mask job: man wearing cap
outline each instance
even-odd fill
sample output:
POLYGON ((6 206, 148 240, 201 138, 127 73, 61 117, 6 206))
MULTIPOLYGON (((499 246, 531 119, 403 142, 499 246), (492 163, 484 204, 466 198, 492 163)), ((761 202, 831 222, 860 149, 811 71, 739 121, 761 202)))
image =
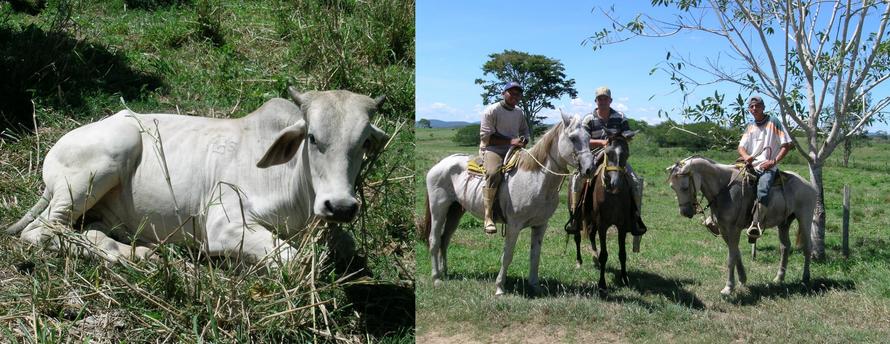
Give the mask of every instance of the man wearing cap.
MULTIPOLYGON (((590 143, 591 150, 605 147, 608 143, 608 139, 607 135, 603 129, 616 129, 620 132, 630 131, 629 125, 623 113, 617 111, 611 108, 612 99, 610 89, 604 86, 596 89, 596 100, 597 107, 594 113, 594 118, 591 122, 590 127, 592 134, 598 132, 603 133, 597 137, 591 136, 590 143)), ((643 180, 633 170, 629 162, 625 167, 631 178, 629 179, 633 192, 633 196, 636 207, 635 212, 636 220, 630 234, 636 236, 643 235, 647 229, 641 218, 641 206, 643 187, 643 180)))
POLYGON ((502 100, 486 107, 483 111, 480 126, 480 153, 483 158, 483 166, 485 170, 485 187, 483 191, 484 219, 484 229, 487 234, 498 233, 492 217, 493 202, 502 176, 500 170, 503 164, 503 159, 511 147, 525 147, 530 132, 523 111, 517 105, 523 94, 522 86, 515 82, 509 82, 503 87, 502 100))
POLYGON ((793 145, 790 135, 784 127, 781 121, 774 116, 764 114, 764 103, 761 97, 755 96, 750 98, 748 108, 755 122, 749 124, 743 134, 738 147, 738 152, 742 160, 754 167, 755 173, 759 174, 757 189, 757 196, 752 223, 746 232, 750 239, 755 240, 761 236, 762 232, 760 224, 765 214, 764 207, 768 199, 769 190, 775 176, 779 162, 783 159, 793 145))

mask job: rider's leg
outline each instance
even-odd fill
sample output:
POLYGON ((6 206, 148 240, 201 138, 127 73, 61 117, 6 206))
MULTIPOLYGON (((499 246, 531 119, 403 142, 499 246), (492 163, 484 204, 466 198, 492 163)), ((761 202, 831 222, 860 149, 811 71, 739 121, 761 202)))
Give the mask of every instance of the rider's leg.
POLYGON ((765 205, 768 200, 769 190, 775 176, 776 170, 767 170, 762 173, 758 180, 757 193, 757 199, 754 208, 752 223, 746 231, 746 233, 750 239, 755 240, 762 235, 761 223, 765 215, 766 211, 765 205))
POLYGON ((500 170, 503 163, 503 157, 494 152, 488 151, 483 151, 483 166, 485 170, 485 187, 483 191, 484 221, 484 233, 491 234, 498 233, 492 216, 494 200, 501 180, 502 175, 500 170))
POLYGON ((626 167, 628 173, 630 177, 629 180, 631 186, 633 198, 635 205, 635 212, 634 210, 635 218, 634 225, 631 232, 634 236, 639 236, 645 234, 647 230, 647 228, 643 222, 641 216, 641 211, 643 192, 644 180, 634 172, 629 162, 626 167))

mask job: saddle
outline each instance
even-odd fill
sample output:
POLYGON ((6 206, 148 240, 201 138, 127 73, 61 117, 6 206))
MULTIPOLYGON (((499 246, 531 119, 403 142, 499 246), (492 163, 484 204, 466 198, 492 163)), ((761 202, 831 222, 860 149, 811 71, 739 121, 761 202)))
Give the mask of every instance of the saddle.
MULTIPOLYGON (((481 177, 485 175, 485 170, 482 157, 481 155, 475 155, 469 157, 467 168, 467 172, 471 175, 481 177)), ((519 155, 517 151, 512 153, 509 160, 501 167, 500 172, 501 173, 505 174, 513 170, 517 167, 519 159, 519 155)))
MULTIPOLYGON (((734 165, 739 172, 735 179, 743 181, 745 185, 752 185, 752 187, 756 187, 759 175, 751 166, 746 164, 743 162, 739 162, 737 161, 734 165)), ((776 177, 773 181, 773 184, 770 186, 776 186, 783 187, 785 182, 788 178, 788 174, 781 170, 777 170, 776 177)))

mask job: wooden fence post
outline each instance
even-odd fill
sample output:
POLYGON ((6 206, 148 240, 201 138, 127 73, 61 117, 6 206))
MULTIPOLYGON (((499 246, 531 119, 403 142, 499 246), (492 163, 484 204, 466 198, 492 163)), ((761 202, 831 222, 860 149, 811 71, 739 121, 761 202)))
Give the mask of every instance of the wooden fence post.
POLYGON ((843 194, 843 213, 842 236, 842 250, 844 258, 849 258, 849 225, 850 207, 851 189, 849 185, 845 183, 843 194))

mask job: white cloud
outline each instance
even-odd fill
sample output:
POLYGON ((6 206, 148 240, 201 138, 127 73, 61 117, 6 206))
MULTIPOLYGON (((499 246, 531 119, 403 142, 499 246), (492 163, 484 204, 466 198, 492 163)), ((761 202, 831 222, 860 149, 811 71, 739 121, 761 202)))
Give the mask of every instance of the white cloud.
POLYGON ((416 119, 426 118, 427 119, 435 119, 447 121, 465 121, 470 122, 479 121, 479 112, 475 108, 472 110, 467 110, 454 107, 446 103, 440 102, 434 102, 427 105, 421 104, 417 104, 416 119))
POLYGON ((621 102, 613 102, 611 106, 614 109, 621 112, 625 112, 629 109, 627 105, 621 102))

